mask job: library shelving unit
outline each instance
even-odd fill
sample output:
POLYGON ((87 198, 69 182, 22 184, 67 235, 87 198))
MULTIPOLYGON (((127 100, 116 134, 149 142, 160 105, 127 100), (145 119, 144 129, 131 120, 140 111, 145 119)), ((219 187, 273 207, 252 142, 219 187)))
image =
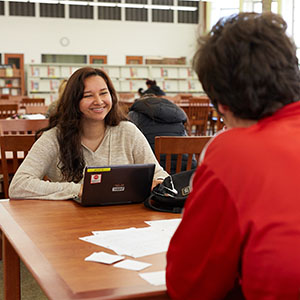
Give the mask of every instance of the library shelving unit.
MULTIPOLYGON (((146 88, 145 81, 148 79, 156 80, 157 84, 170 96, 180 93, 202 94, 203 90, 195 74, 192 70, 190 66, 182 65, 124 65, 120 66, 116 65, 97 65, 93 64, 92 67, 104 69, 110 77, 118 93, 136 93, 139 88, 146 88)), ((78 69, 88 65, 78 64, 29 64, 27 67, 27 88, 29 97, 46 98, 46 105, 57 99, 57 92, 61 79, 68 79, 72 73, 78 69)))
POLYGON ((25 89, 24 66, 24 61, 23 54, 5 54, 5 64, 0 66, 0 94, 4 95, 17 96, 23 96, 25 93, 25 89))

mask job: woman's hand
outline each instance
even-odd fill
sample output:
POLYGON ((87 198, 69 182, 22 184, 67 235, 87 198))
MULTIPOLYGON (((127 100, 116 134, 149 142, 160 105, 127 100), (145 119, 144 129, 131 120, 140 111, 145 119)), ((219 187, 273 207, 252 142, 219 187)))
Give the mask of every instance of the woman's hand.
POLYGON ((152 185, 151 189, 152 191, 154 187, 163 182, 163 180, 161 179, 154 179, 152 185))
POLYGON ((83 185, 82 183, 78 196, 81 197, 82 196, 83 186, 83 185))

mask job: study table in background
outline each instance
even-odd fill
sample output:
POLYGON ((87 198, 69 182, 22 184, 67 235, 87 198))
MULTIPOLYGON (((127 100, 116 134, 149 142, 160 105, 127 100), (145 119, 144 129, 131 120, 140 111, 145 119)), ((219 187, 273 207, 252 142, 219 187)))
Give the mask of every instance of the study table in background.
MULTIPOLYGON (((79 240, 79 237, 89 236, 93 230, 101 230, 123 229, 131 227, 148 227, 143 221, 149 221, 178 218, 178 214, 156 212, 147 209, 141 204, 98 207, 83 207, 71 201, 19 200, 11 200, 7 202, 0 202, 0 224, 3 232, 5 292, 6 300, 20 299, 19 258, 23 261, 49 299, 137 299, 160 300, 169 298, 167 294, 165 285, 155 286, 142 279, 136 271, 115 268, 110 265, 92 262, 85 262, 85 258, 94 252, 104 251, 113 254, 109 249, 79 240)), ((152 272, 164 270, 166 262, 165 252, 136 259, 153 265, 141 272, 152 272)))

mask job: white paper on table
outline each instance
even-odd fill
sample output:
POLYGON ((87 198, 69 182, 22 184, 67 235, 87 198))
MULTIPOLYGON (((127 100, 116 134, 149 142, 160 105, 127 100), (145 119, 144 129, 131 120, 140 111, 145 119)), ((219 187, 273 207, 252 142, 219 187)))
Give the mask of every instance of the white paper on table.
POLYGON ((121 260, 125 258, 124 256, 121 256, 109 254, 105 252, 94 252, 89 256, 85 258, 85 261, 89 261, 98 262, 106 264, 111 264, 121 260))
POLYGON ((170 232, 172 231, 174 233, 181 221, 181 218, 176 218, 178 219, 159 220, 151 221, 145 221, 145 223, 152 227, 159 228, 162 230, 166 230, 170 232))
POLYGON ((0 202, 6 202, 10 201, 10 199, 0 199, 0 202))
POLYGON ((166 280, 165 275, 166 277, 165 271, 158 271, 156 272, 151 272, 143 273, 139 273, 139 276, 145 280, 149 283, 156 286, 161 285, 162 285, 166 284, 166 280))
POLYGON ((119 230, 93 231, 94 235, 78 238, 84 241, 92 243, 112 250, 119 255, 124 255, 131 256, 135 258, 151 255, 167 251, 170 240, 174 233, 181 219, 171 219, 169 220, 149 221, 145 222, 150 224, 150 226, 143 228, 130 228, 119 230))
POLYGON ((128 259, 127 259, 113 265, 113 267, 122 268, 126 269, 131 270, 139 271, 144 269, 152 265, 149 263, 142 262, 128 259))

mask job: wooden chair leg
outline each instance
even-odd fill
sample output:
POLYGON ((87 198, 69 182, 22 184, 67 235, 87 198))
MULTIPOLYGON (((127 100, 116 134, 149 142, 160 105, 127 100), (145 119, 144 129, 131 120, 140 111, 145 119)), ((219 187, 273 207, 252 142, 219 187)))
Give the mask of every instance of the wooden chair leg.
POLYGON ((2 254, 3 250, 1 249, 3 249, 2 238, 2 232, 0 229, 0 262, 2 259, 2 254))

